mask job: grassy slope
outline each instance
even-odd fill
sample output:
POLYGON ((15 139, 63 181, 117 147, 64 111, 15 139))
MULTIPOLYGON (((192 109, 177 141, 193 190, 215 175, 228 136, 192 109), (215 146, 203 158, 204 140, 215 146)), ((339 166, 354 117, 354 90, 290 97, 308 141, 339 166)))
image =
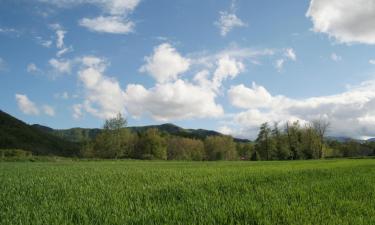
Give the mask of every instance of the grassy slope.
POLYGON ((0 163, 0 224, 95 224, 237 224, 375 224, 375 160, 357 160, 308 161, 288 162, 159 162, 117 161, 42 163, 0 163))

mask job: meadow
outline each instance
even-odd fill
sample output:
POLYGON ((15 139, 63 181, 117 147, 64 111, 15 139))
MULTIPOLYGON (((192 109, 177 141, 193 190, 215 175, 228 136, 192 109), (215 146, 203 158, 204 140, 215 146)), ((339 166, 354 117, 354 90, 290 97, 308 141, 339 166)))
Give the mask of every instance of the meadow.
POLYGON ((43 162, 0 162, 0 224, 155 224, 341 224, 375 224, 375 159, 342 160, 332 160, 273 162, 169 162, 147 161, 79 161, 43 162))

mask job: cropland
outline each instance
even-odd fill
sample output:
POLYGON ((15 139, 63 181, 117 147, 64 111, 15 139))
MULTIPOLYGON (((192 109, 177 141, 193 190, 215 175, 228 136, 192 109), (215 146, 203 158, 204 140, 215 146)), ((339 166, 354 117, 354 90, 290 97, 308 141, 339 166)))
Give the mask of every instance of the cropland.
POLYGON ((169 162, 147 161, 69 161, 63 160, 59 162, 0 162, 0 224, 215 224, 375 224, 375 159, 360 159, 354 160, 342 159, 334 160, 272 162, 169 162))

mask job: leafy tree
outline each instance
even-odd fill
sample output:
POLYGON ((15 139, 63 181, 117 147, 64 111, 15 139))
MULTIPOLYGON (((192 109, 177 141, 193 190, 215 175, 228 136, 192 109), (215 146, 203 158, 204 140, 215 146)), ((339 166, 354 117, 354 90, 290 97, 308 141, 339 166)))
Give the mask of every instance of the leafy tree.
POLYGON ((206 154, 206 159, 209 160, 233 160, 237 159, 236 145, 235 144, 232 137, 228 136, 210 136, 205 139, 204 145, 206 154))
POLYGON ((83 146, 81 150, 81 155, 85 157, 115 158, 131 157, 135 144, 134 141, 134 135, 127 129, 125 127, 127 123, 126 119, 119 113, 116 117, 110 118, 106 120, 103 126, 103 131, 96 136, 94 140, 90 142, 86 142, 83 146))
POLYGON ((286 124, 285 131, 287 136, 287 140, 290 152, 291 152, 291 159, 296 160, 296 159, 300 159, 302 154, 301 151, 301 141, 302 137, 301 128, 298 120, 290 124, 289 120, 286 124))
POLYGON ((277 122, 275 122, 272 131, 272 136, 275 150, 274 151, 273 155, 273 159, 282 160, 284 160, 289 159, 291 154, 289 148, 288 150, 287 141, 287 136, 280 131, 279 126, 277 122))
POLYGON ((263 123, 260 128, 260 130, 258 136, 256 140, 255 150, 260 154, 261 159, 267 160, 271 159, 271 155, 273 150, 274 150, 274 145, 271 134, 271 129, 268 124, 269 123, 263 123))
POLYGON ((320 118, 320 119, 312 121, 312 126, 317 134, 319 138, 319 156, 317 157, 321 158, 323 157, 324 139, 324 137, 326 133, 329 128, 330 124, 329 122, 324 120, 320 118))
POLYGON ((137 146, 137 150, 136 157, 142 159, 167 159, 167 145, 166 141, 160 134, 158 130, 159 129, 151 128, 144 131, 146 132, 140 132, 137 146))
POLYGON ((195 139, 177 137, 173 137, 168 139, 168 159, 171 160, 203 160, 205 155, 204 150, 204 144, 201 140, 195 139))
POLYGON ((238 155, 241 159, 248 160, 250 159, 254 151, 254 145, 251 143, 237 143, 236 146, 236 150, 238 155))

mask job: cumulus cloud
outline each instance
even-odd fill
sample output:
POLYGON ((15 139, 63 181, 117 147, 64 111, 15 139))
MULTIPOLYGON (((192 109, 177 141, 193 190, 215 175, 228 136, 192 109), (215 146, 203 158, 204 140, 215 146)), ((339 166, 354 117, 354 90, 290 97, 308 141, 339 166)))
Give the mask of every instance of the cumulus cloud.
POLYGON ((125 20, 121 17, 115 16, 109 16, 105 17, 102 16, 95 18, 84 18, 79 21, 79 25, 80 25, 87 28, 91 31, 108 33, 119 34, 126 34, 132 32, 134 28, 135 24, 131 21, 125 20))
POLYGON ((17 103, 17 104, 19 108, 24 114, 31 115, 39 115, 39 110, 35 103, 31 101, 28 97, 28 96, 21 94, 16 94, 15 96, 17 103))
POLYGON ((42 108, 43 112, 47 115, 53 117, 51 116, 55 116, 55 109, 51 106, 47 105, 43 105, 42 108))
POLYGON ((313 31, 327 34, 341 43, 354 43, 375 44, 375 2, 372 0, 328 0, 311 0, 309 8, 306 14, 313 22, 313 31))
MULTIPOLYGON (((78 72, 78 77, 82 85, 83 85, 85 94, 84 99, 82 106, 86 111, 95 116, 101 118, 107 118, 115 116, 116 114, 120 112, 124 113, 125 108, 124 93, 120 86, 119 82, 115 79, 104 74, 107 66, 107 62, 103 59, 91 56, 86 56, 81 59, 82 64, 82 68, 78 72)), ((74 115, 80 115, 77 109, 74 111, 74 115)))
POLYGON ((234 86, 228 91, 232 105, 246 110, 234 116, 234 121, 244 129, 256 131, 262 122, 295 120, 308 121, 319 118, 325 118, 331 122, 333 135, 338 135, 354 137, 375 136, 375 132, 371 127, 375 126, 375 121, 373 115, 375 112, 375 81, 367 81, 358 86, 353 87, 342 93, 334 95, 315 97, 303 99, 293 99, 280 95, 272 96, 265 88, 255 84, 251 87, 247 87, 242 85, 234 86))
POLYGON ((126 96, 127 108, 131 114, 137 117, 147 114, 156 120, 165 121, 176 119, 203 118, 212 117, 217 117, 223 115, 223 110, 222 106, 215 103, 215 93, 198 86, 182 80, 178 80, 174 82, 160 84, 156 84, 156 86, 146 90, 142 85, 128 85, 126 92, 126 96))
POLYGON ((369 62, 370 64, 375 65, 375 59, 370 59, 369 62))
POLYGON ((232 104, 233 105, 240 108, 259 108, 268 107, 271 102, 273 99, 271 95, 264 87, 256 85, 255 81, 254 83, 253 81, 251 89, 242 84, 236 86, 232 86, 228 91, 228 95, 229 99, 232 104))
POLYGON ((104 74, 110 62, 98 57, 90 56, 83 57, 76 61, 81 64, 78 74, 79 80, 85 94, 82 102, 73 107, 73 118, 80 118, 86 112, 100 118, 106 118, 114 115, 120 111, 136 118, 145 117, 160 121, 165 121, 204 118, 218 118, 225 116, 223 106, 217 102, 218 96, 222 95, 225 89, 223 83, 227 80, 236 78, 240 74, 245 71, 245 61, 251 62, 259 57, 272 56, 276 51, 267 49, 259 50, 234 47, 212 54, 191 54, 186 57, 181 54, 170 44, 165 43, 155 47, 153 53, 145 58, 145 63, 139 70, 152 76, 156 81, 152 87, 146 87, 140 84, 128 84, 123 91, 119 82, 115 79, 104 74), (183 74, 187 75, 182 79, 183 74))
POLYGON ((244 71, 245 67, 243 63, 240 61, 230 57, 227 55, 225 55, 218 59, 217 63, 217 67, 214 73, 213 80, 213 87, 216 89, 220 87, 223 81, 229 78, 232 79, 236 77, 239 74, 244 71))
POLYGON ((71 7, 83 4, 89 4, 94 5, 100 8, 104 15, 92 18, 83 18, 78 21, 79 25, 83 26, 91 31, 104 33, 121 34, 127 34, 133 31, 135 25, 134 22, 129 19, 129 15, 133 12, 140 2, 140 0, 105 0, 107 1, 99 0, 41 0, 39 1, 55 5, 59 7, 71 7))
POLYGON ((153 77, 157 82, 161 83, 176 80, 180 74, 186 72, 189 68, 190 64, 190 60, 182 56, 168 43, 164 43, 154 48, 154 52, 151 56, 145 57, 145 63, 139 70, 140 72, 147 73, 153 77))
POLYGON ((71 61, 67 60, 61 60, 53 58, 49 60, 49 64, 53 69, 56 72, 60 74, 69 74, 71 73, 72 65, 71 61))
POLYGON ((28 96, 23 94, 16 94, 15 96, 18 107, 24 114, 31 115, 39 115, 42 113, 48 116, 53 116, 55 115, 55 111, 53 107, 48 105, 39 106, 28 98, 28 96))

